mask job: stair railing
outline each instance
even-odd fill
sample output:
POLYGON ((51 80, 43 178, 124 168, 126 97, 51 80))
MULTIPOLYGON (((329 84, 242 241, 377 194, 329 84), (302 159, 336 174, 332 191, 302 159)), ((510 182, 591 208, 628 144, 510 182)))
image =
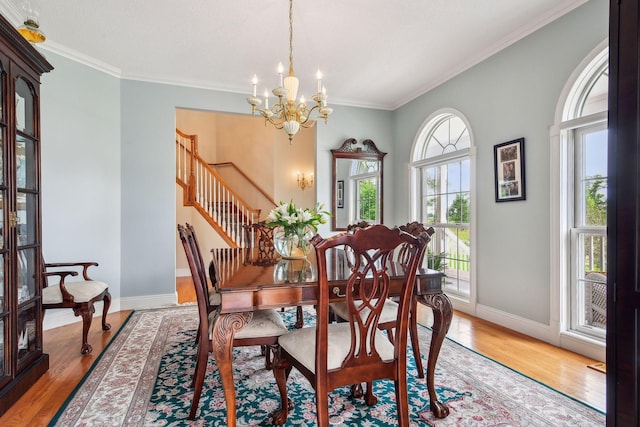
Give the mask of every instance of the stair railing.
POLYGON ((233 247, 245 247, 243 225, 257 222, 261 211, 250 206, 232 190, 213 168, 198 154, 198 142, 197 135, 187 135, 176 128, 176 182, 185 189, 185 197, 184 204, 192 206, 214 227, 228 244, 233 247))

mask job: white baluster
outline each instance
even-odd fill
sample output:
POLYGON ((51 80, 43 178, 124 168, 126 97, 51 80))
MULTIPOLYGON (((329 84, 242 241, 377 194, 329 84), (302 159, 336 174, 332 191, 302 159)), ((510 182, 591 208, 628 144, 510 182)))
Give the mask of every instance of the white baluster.
POLYGON ((209 172, 209 201, 210 203, 208 207, 209 216, 213 217, 212 213, 213 211, 213 178, 211 172, 209 172))

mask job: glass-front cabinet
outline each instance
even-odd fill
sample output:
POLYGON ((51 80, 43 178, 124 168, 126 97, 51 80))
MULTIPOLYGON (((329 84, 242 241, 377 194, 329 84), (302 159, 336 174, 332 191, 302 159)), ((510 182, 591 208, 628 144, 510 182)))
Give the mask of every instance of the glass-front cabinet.
POLYGON ((0 416, 48 369, 48 355, 43 353, 41 296, 42 290, 40 159, 40 78, 43 73, 51 71, 52 67, 40 53, 16 31, 14 27, 0 15, 0 416))

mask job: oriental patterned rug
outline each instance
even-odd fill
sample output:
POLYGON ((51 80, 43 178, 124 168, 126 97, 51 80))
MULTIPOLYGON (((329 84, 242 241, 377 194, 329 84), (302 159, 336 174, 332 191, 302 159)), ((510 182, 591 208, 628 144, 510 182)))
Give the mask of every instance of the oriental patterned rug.
MULTIPOLYGON (((214 359, 210 358, 196 422, 187 420, 193 392, 189 387, 195 366, 195 351, 196 307, 190 306, 134 312, 51 422, 51 426, 224 426, 226 413, 224 398, 214 359)), ((411 350, 408 370, 411 426, 605 426, 605 417, 603 413, 539 383, 446 338, 437 364, 435 381, 438 395, 450 407, 450 416, 436 421, 429 410, 429 400, 425 382, 417 378, 411 350)), ((234 349, 234 374, 236 386, 238 425, 265 426, 272 425, 270 416, 281 403, 272 372, 264 369, 264 358, 256 346, 234 349)), ((348 387, 335 390, 330 397, 331 426, 397 426, 393 382, 379 380, 374 386, 379 403, 369 408, 362 399, 350 399, 348 387)), ((294 368, 288 382, 289 395, 295 405, 286 425, 315 426, 315 395, 309 383, 294 368)), ((430 329, 420 326, 420 340, 424 359, 430 339, 430 329)), ((294 310, 281 313, 292 326, 295 319, 294 310)), ((305 319, 314 318, 310 312, 305 319)))

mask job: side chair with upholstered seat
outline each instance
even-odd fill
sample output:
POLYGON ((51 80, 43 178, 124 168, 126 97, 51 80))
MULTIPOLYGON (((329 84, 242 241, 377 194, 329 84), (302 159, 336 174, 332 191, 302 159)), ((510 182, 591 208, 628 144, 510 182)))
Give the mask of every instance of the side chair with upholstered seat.
MULTIPOLYGON (((417 325, 417 298, 412 298, 410 311, 409 324, 409 333, 417 371, 419 378, 425 378, 419 343, 417 325)), ((396 324, 397 312, 399 308, 398 303, 388 298, 385 302, 378 326, 382 330, 386 331, 390 340, 393 341, 396 324)), ((405 225, 399 226, 400 230, 404 231, 416 237, 422 234, 426 234, 428 243, 435 230, 430 226, 427 230, 422 223, 412 222, 405 225)), ((392 259, 401 264, 407 265, 410 259, 410 246, 402 245, 394 251, 392 259)), ((346 302, 334 302, 329 305, 334 315, 341 320, 347 320, 349 313, 346 302)), ((348 227, 348 232, 352 234, 355 230, 370 227, 369 223, 361 222, 348 227)), ((422 258, 419 265, 422 265, 422 258)))
MULTIPOLYGON (((197 348, 197 360, 193 380, 194 394, 188 419, 193 420, 197 412, 199 400, 202 391, 209 353, 213 352, 212 335, 213 326, 217 318, 218 310, 209 310, 209 296, 206 291, 207 287, 202 281, 206 277, 203 263, 198 261, 201 257, 199 247, 194 233, 181 225, 177 225, 178 230, 188 262, 195 288, 198 310, 199 325, 198 329, 200 337, 197 348)), ((269 349, 276 345, 278 336, 288 331, 278 311, 271 309, 254 311, 252 318, 247 325, 234 336, 233 346, 265 346, 269 349)), ((212 277, 217 277, 217 273, 213 272, 212 277)), ((216 270, 215 261, 212 268, 216 270)), ((267 361, 269 360, 267 351, 267 361)))
POLYGON ((95 310, 94 304, 103 300, 102 323, 102 331, 108 331, 112 328, 106 321, 111 302, 111 297, 107 284, 101 281, 92 280, 88 274, 89 267, 99 265, 95 262, 49 263, 43 263, 43 276, 42 305, 43 312, 48 309, 68 308, 73 310, 75 316, 81 316, 83 325, 81 353, 86 355, 92 352, 92 347, 88 342, 88 335, 95 310), (68 268, 81 270, 83 280, 71 281, 65 281, 69 277, 77 276, 79 272, 68 268), (59 277, 58 283, 50 284, 48 279, 55 276, 59 277), (62 268, 67 270, 58 270, 62 268))
POLYGON ((425 234, 415 237, 396 228, 390 229, 381 224, 363 229, 358 229, 352 234, 341 234, 325 239, 317 236, 311 241, 315 247, 318 267, 318 290, 317 325, 292 331, 279 337, 278 342, 279 346, 274 361, 274 373, 281 398, 281 407, 274 415, 274 424, 285 424, 290 409, 296 405, 290 405, 287 393, 286 381, 293 366, 297 369, 310 381, 316 392, 317 424, 321 426, 329 426, 328 392, 335 388, 360 382, 367 383, 365 401, 370 407, 378 402, 372 391, 372 381, 382 379, 394 380, 399 426, 409 426, 407 383, 407 359, 406 355, 409 314, 418 266, 423 256, 428 238, 425 234), (349 314, 347 322, 331 323, 329 315, 329 301, 332 296, 329 279, 331 265, 327 265, 332 254, 327 252, 333 249, 347 247, 354 253, 354 264, 346 275, 344 293, 349 314), (394 250, 402 245, 407 245, 408 262, 403 277, 394 279, 402 282, 396 320, 397 330, 392 343, 378 327, 391 284, 389 262, 394 250))

